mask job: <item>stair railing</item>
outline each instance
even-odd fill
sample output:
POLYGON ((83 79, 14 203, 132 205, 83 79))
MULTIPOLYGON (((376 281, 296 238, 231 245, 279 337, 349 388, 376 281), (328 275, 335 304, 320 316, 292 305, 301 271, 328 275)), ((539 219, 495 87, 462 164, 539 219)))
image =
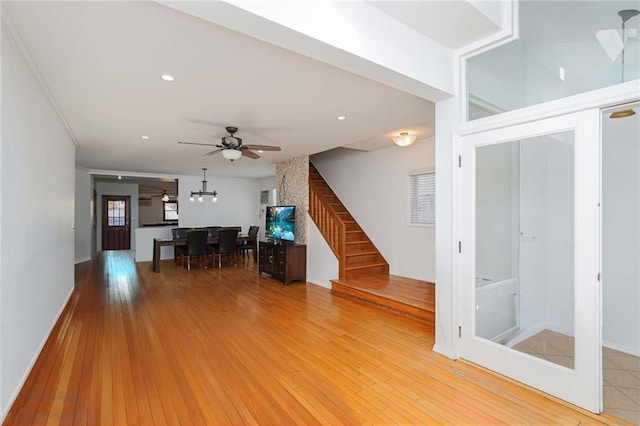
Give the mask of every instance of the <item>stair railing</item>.
POLYGON ((326 199, 315 182, 310 179, 309 186, 309 214, 339 261, 339 275, 340 279, 344 279, 346 272, 346 227, 341 218, 335 212, 333 208, 326 199))

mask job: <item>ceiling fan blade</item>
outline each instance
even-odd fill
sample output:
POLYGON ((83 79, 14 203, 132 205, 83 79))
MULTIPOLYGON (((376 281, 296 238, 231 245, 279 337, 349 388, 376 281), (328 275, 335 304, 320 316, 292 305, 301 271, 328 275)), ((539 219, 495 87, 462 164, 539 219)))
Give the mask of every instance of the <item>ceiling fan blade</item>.
POLYGON ((209 152, 202 155, 203 157, 207 157, 212 156, 222 151, 224 149, 220 148, 209 152))
POLYGON ((246 149, 241 151, 243 156, 245 156, 252 159, 256 159, 260 158, 260 156, 252 151, 248 150, 250 149, 246 149))
POLYGON ((249 149, 253 150, 270 151, 281 151, 281 148, 277 146, 261 145, 243 145, 249 149))
POLYGON ((179 144, 189 144, 193 145, 210 146, 219 146, 215 144, 195 143, 187 142, 182 141, 178 141, 179 144))

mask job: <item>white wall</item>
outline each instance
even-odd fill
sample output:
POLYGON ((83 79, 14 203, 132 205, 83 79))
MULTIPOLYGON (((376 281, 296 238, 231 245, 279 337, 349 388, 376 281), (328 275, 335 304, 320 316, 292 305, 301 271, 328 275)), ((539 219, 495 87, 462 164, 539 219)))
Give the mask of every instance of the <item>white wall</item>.
POLYGON ((312 283, 327 288, 331 288, 331 280, 338 278, 339 270, 339 266, 337 258, 327 243, 322 234, 308 214, 306 214, 307 218, 308 239, 307 250, 307 282, 312 283))
POLYGON ((640 117, 637 113, 634 117, 612 120, 607 116, 603 117, 602 158, 602 263, 603 315, 603 345, 640 356, 640 166, 640 117))
POLYGON ((383 255, 389 264, 391 274, 433 282, 435 278, 435 226, 409 226, 408 221, 408 177, 410 171, 434 167, 434 140, 430 138, 416 141, 412 146, 401 148, 389 142, 391 147, 371 152, 343 149, 334 150, 312 156, 311 161, 383 255))
POLYGON ((264 229, 264 219, 260 217, 260 206, 259 201, 260 179, 218 177, 212 176, 207 176, 208 186, 207 190, 211 192, 218 191, 218 199, 217 203, 212 203, 211 196, 204 196, 205 200, 201 203, 197 201, 190 203, 189 198, 191 191, 196 191, 202 188, 202 179, 198 177, 181 177, 178 182, 179 188, 179 227, 231 226, 242 226, 242 232, 246 233, 250 225, 257 225, 264 229))
POLYGON ((138 225, 138 184, 133 184, 102 182, 96 182, 97 204, 96 218, 97 222, 96 248, 97 252, 102 250, 102 195, 130 196, 131 219, 130 228, 130 245, 131 249, 135 249, 135 230, 138 225))
POLYGON ((75 263, 87 261, 91 259, 91 233, 92 195, 91 178, 88 170, 80 167, 76 167, 75 172, 75 212, 74 227, 75 263))
POLYGON ((1 249, 0 287, 1 305, 0 402, 3 420, 14 400, 72 291, 74 283, 74 195, 75 147, 27 63, 14 46, 12 36, 3 24, 1 46, 2 122, 0 172, 2 207, 0 211, 1 249))

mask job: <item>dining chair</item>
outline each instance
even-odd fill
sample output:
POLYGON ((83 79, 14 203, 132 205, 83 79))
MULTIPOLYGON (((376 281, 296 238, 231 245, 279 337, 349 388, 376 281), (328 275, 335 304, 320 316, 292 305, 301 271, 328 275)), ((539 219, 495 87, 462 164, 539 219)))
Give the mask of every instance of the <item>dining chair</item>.
MULTIPOLYGON (((253 249, 253 245, 251 242, 247 241, 242 241, 244 242, 238 243, 237 248, 238 252, 240 253, 242 257, 245 257, 245 255, 248 255, 248 251, 253 249)), ((250 226, 248 232, 248 236, 253 237, 257 237, 259 230, 259 226, 250 226)))
POLYGON ((218 260, 219 268, 221 267, 221 259, 223 255, 227 255, 230 258, 236 254, 237 250, 236 246, 237 242, 238 228, 223 228, 218 231, 218 244, 214 251, 214 263, 215 261, 215 256, 218 256, 218 260))
POLYGON ((201 267, 204 260, 204 268, 206 268, 206 260, 208 252, 206 240, 207 240, 207 231, 203 229, 196 230, 191 230, 186 233, 187 241, 186 249, 181 254, 181 264, 184 268, 184 258, 187 258, 188 269, 191 269, 191 258, 195 257, 199 258, 201 267))
MULTIPOLYGON (((177 239, 182 240, 187 239, 187 233, 191 228, 181 227, 183 228, 177 227, 179 228, 172 228, 172 237, 175 241, 177 239)), ((186 250, 186 246, 174 246, 174 260, 177 264, 179 258, 186 250)))

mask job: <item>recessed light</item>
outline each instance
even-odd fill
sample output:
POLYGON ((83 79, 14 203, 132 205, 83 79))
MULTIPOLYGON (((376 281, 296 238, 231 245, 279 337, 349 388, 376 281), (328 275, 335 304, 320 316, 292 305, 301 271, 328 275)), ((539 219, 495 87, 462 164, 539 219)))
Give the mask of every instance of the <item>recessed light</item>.
POLYGON ((141 138, 145 140, 151 139, 150 138, 150 137, 145 135, 141 136, 141 138))
POLYGON ((337 120, 341 121, 346 120, 346 116, 341 115, 337 117, 337 120))
POLYGON ((256 151, 259 153, 263 153, 265 151, 261 150, 256 151))
POLYGON ((172 76, 167 74, 165 74, 161 76, 162 79, 169 82, 173 81, 176 79, 172 76))

